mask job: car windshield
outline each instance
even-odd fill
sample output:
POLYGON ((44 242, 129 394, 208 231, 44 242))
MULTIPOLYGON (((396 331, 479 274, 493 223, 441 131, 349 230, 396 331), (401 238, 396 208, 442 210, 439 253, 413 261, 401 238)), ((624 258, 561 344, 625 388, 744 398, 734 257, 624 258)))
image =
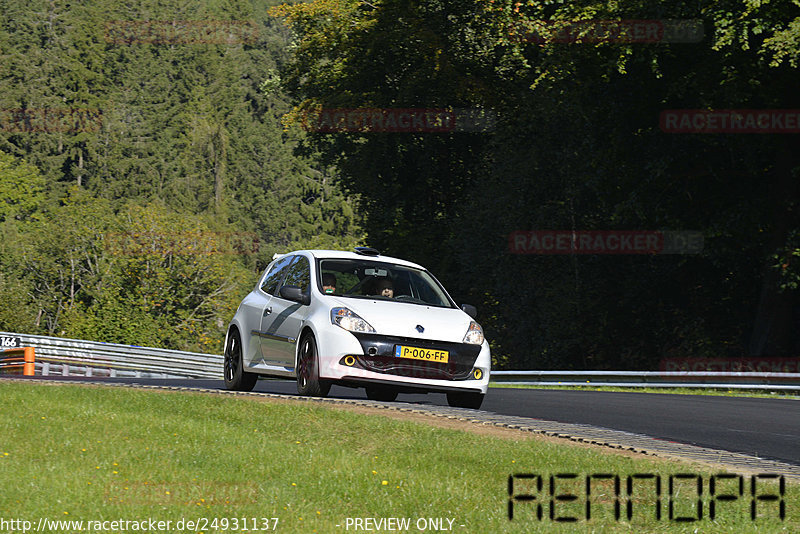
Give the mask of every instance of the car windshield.
POLYGON ((441 307, 453 307, 452 303, 443 289, 431 274, 426 271, 400 265, 371 260, 343 259, 322 259, 318 261, 319 267, 319 288, 321 292, 342 297, 375 299, 441 307))

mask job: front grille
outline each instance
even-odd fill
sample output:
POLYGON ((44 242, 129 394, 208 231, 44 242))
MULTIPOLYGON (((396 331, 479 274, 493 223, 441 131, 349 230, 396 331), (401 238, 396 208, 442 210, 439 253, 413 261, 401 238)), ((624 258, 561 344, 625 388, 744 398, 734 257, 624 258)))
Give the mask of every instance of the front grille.
POLYGON ((472 369, 472 365, 460 365, 454 362, 449 362, 445 364, 402 359, 393 357, 373 357, 358 355, 356 359, 357 365, 367 370, 375 372, 410 377, 428 379, 463 380, 469 377, 472 369))

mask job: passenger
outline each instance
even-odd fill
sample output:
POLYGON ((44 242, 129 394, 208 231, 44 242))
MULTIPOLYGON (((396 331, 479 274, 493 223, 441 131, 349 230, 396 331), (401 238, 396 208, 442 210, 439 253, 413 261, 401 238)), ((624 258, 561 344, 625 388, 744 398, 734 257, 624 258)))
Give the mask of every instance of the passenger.
POLYGON ((322 277, 323 289, 325 294, 334 294, 336 290, 336 278, 334 274, 330 273, 325 273, 322 277))
POLYGON ((386 297, 393 298, 394 293, 392 280, 388 278, 381 278, 377 281, 376 288, 376 294, 380 296, 386 297))

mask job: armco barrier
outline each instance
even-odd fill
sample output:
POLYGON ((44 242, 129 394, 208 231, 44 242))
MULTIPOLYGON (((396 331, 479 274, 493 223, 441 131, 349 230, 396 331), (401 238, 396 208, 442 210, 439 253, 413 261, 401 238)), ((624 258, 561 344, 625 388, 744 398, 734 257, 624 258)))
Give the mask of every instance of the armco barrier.
POLYGON ((33 376, 35 373, 35 349, 32 347, 19 347, 0 351, 0 375, 5 375, 12 374, 17 375, 21 374, 25 376, 33 376))
POLYGON ((0 332, 0 336, 18 337, 22 346, 35 348, 36 357, 34 374, 44 376, 134 377, 139 378, 201 378, 222 379, 222 355, 185 352, 164 349, 24 334, 0 332))
POLYGON ((673 371, 493 371, 491 375, 493 382, 510 385, 557 386, 587 386, 630 387, 708 388, 729 389, 788 390, 800 391, 800 373, 760 372, 673 371))
MULTIPOLYGON (((19 338, 19 346, 35 348, 35 373, 44 376, 79 376, 157 378, 222 378, 222 355, 195 353, 153 348, 14 333, 0 332, 0 338, 19 338)), ((788 390, 800 391, 800 373, 766 372, 662 371, 543 371, 522 370, 518 371, 492 371, 492 382, 510 385, 659 387, 788 390)))

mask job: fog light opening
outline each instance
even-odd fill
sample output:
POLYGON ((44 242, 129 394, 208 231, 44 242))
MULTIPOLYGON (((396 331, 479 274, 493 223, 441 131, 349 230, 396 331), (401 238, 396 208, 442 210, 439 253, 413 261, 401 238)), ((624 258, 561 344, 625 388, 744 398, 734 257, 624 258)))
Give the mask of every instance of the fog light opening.
POLYGON ((474 379, 479 380, 482 378, 483 374, 482 370, 478 368, 475 368, 473 371, 473 375, 474 379))
POLYGON ((344 364, 351 367, 354 365, 356 360, 354 360, 356 359, 352 356, 349 355, 344 358, 344 364))

